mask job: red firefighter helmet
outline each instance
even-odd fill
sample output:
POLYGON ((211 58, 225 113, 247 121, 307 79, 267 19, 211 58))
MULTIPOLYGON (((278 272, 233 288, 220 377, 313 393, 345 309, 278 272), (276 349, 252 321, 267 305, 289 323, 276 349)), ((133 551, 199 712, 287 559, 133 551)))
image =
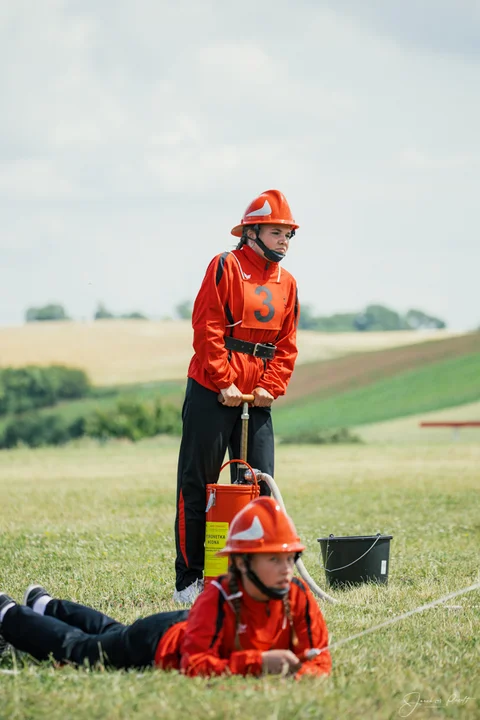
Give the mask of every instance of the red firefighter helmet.
POLYGON ((252 201, 247 208, 240 223, 231 230, 231 234, 238 237, 242 236, 244 226, 248 225, 263 224, 285 224, 291 226, 294 230, 299 227, 295 222, 285 196, 278 190, 272 189, 264 192, 252 201))
POLYGON ((236 553, 240 554, 259 553, 293 553, 302 552, 306 547, 302 544, 292 521, 272 497, 260 496, 247 505, 235 515, 229 529, 226 546, 215 554, 219 557, 236 553))

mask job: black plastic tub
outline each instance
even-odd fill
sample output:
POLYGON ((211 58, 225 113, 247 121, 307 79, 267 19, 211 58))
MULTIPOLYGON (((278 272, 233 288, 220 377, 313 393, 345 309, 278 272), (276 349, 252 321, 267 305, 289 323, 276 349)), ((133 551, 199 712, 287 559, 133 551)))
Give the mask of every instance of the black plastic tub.
POLYGON ((388 581, 390 542, 393 536, 377 534, 377 535, 337 537, 332 535, 326 538, 317 538, 320 545, 327 584, 332 587, 343 588, 370 582, 386 585, 388 581))

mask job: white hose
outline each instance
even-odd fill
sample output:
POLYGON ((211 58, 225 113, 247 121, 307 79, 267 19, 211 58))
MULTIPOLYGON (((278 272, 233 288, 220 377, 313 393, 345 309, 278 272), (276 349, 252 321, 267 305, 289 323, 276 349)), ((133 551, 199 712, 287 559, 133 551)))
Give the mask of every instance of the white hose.
MULTIPOLYGON (((299 558, 296 562, 297 569, 300 575, 305 581, 315 595, 334 604, 338 603, 338 600, 329 595, 320 588, 309 574, 301 558, 299 558)), ((255 470, 255 474, 258 481, 262 480, 266 482, 275 498, 284 512, 287 513, 282 496, 277 484, 271 476, 265 473, 255 470)))

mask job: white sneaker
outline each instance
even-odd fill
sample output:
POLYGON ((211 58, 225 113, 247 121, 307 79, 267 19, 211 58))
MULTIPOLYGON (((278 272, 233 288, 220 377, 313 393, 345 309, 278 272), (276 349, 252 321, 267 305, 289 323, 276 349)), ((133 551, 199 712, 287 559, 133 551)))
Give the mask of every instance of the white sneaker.
POLYGON ((197 579, 194 583, 179 591, 175 589, 173 596, 173 601, 180 604, 185 604, 192 605, 199 594, 203 591, 204 587, 204 583, 203 579, 197 579))

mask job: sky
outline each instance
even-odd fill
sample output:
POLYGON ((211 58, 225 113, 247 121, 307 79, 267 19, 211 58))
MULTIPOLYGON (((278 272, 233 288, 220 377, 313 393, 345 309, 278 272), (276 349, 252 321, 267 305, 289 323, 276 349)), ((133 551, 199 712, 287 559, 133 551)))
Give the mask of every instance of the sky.
POLYGON ((452 330, 465 330, 480 327, 479 243, 480 129, 480 0, 190 0, 17 0, 0 4, 0 325, 22 324, 26 308, 59 301, 73 319, 91 319, 99 301, 115 314, 138 310, 156 319, 172 315, 176 304, 195 297, 211 257, 235 246, 230 232, 252 199, 270 187, 284 192, 299 228, 283 265, 297 278, 300 301, 321 315, 362 309, 377 302, 403 313, 414 307, 444 319, 452 330))

